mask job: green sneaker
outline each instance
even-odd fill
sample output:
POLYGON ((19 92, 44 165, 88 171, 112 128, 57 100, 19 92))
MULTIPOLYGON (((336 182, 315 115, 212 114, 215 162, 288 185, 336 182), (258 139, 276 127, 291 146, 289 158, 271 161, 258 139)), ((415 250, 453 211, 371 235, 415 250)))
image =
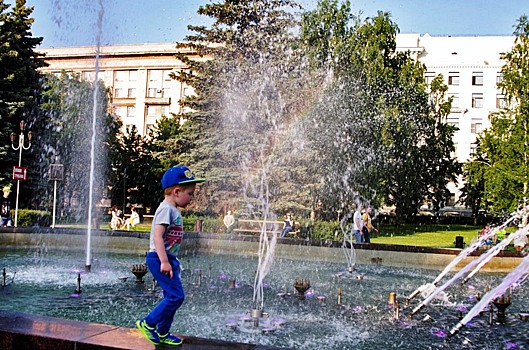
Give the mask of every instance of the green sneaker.
POLYGON ((154 327, 152 327, 148 326, 145 320, 139 320, 135 322, 137 327, 140 331, 146 338, 149 342, 155 345, 159 344, 160 343, 160 339, 154 327))
POLYGON ((177 346, 181 345, 183 341, 183 340, 176 336, 169 333, 166 335, 159 335, 159 343, 162 344, 177 346))

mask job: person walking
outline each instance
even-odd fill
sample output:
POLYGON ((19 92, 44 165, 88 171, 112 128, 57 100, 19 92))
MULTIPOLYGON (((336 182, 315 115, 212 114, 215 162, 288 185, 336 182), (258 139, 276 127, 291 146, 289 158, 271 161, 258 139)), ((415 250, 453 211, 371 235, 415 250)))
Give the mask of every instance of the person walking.
POLYGON ((170 333, 170 329, 176 312, 181 306, 184 300, 185 296, 180 276, 180 263, 177 257, 184 236, 183 217, 178 207, 185 208, 193 199, 197 183, 206 181, 205 179, 195 178, 189 168, 185 166, 175 166, 168 169, 163 176, 161 182, 164 193, 164 199, 159 206, 154 215, 150 234, 150 248, 146 258, 148 268, 158 284, 162 288, 164 297, 145 318, 136 321, 136 326, 149 342, 156 345, 160 344, 176 346, 182 344, 183 340, 177 336, 170 333))
POLYGON ((356 210, 353 216, 353 224, 352 228, 355 238, 356 243, 362 243, 364 242, 363 238, 363 234, 362 230, 363 226, 362 213, 361 215, 362 206, 361 204, 357 204, 356 210))

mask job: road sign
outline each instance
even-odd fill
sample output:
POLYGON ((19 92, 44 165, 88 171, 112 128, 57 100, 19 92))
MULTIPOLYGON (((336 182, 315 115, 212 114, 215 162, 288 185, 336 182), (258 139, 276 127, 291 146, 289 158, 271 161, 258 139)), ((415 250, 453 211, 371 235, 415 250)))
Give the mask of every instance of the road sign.
POLYGON ((23 180, 21 181, 26 181, 27 177, 27 169, 26 167, 14 166, 13 169, 13 180, 17 180, 18 181, 23 180))

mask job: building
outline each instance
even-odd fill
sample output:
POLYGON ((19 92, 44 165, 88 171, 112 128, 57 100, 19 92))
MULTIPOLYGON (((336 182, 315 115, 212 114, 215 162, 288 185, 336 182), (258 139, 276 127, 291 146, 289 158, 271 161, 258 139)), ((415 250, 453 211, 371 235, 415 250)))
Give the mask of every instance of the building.
MULTIPOLYGON (((488 118, 490 113, 498 110, 503 104, 503 96, 496 83, 502 78, 501 69, 504 63, 500 57, 502 53, 510 51, 514 42, 514 36, 452 36, 438 37, 416 34, 397 34, 397 51, 408 51, 428 68, 424 77, 428 82, 441 73, 448 88, 448 95, 453 97, 452 109, 447 121, 458 128, 454 138, 456 148, 454 156, 460 162, 468 161, 475 151, 477 134, 491 125, 488 118)), ((192 88, 170 78, 169 74, 188 68, 175 57, 177 50, 174 43, 123 45, 104 46, 100 48, 99 67, 98 76, 113 93, 113 105, 115 114, 121 117, 125 130, 135 124, 141 135, 146 135, 149 130, 161 116, 183 111, 179 101, 194 93, 192 88)), ((86 79, 94 80, 96 47, 66 47, 41 49, 49 66, 41 71, 55 73, 63 70, 76 72, 86 79)), ((462 180, 457 184, 451 184, 452 204, 458 203, 462 180)), ((188 52, 192 59, 200 60, 204 59, 192 52, 188 52)))
MULTIPOLYGON (((179 102, 184 98, 194 93, 192 88, 170 77, 171 74, 188 68, 180 61, 176 59, 175 55, 178 51, 175 43, 164 43, 160 44, 118 45, 101 47, 97 64, 98 68, 97 77, 112 91, 114 113, 120 117, 125 131, 135 124, 140 135, 146 135, 148 131, 163 115, 168 116, 172 113, 181 113, 183 109, 179 102)), ((78 73, 82 78, 93 81, 96 74, 96 47, 63 47, 42 49, 38 51, 45 54, 45 61, 50 65, 41 69, 41 71, 51 73, 58 73, 62 71, 78 73)), ((188 55, 197 60, 204 59, 189 51, 188 55)))
MULTIPOLYGON (((475 152, 477 134, 490 126, 489 114, 498 111, 503 105, 505 99, 496 84, 502 79, 501 69, 504 64, 500 57, 502 53, 511 51, 515 38, 511 36, 454 36, 436 37, 426 34, 422 36, 418 34, 398 34, 397 39, 397 51, 410 51, 412 55, 426 66, 425 80, 428 82, 441 73, 448 88, 448 96, 453 97, 452 108, 446 121, 458 128, 454 136, 455 150, 454 157, 461 163, 468 161, 475 152)), ((450 189, 453 195, 451 205, 457 205, 463 183, 461 178, 458 184, 451 184, 450 189)))

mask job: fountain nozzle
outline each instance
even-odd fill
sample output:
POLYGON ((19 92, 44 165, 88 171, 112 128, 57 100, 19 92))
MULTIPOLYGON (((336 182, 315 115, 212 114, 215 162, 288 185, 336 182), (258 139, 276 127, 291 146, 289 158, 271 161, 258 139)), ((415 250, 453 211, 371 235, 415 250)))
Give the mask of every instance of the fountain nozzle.
POLYGON ((457 324, 451 329, 447 335, 449 337, 455 336, 464 326, 465 325, 460 322, 457 324))
POLYGON ((81 275, 82 274, 78 273, 77 280, 77 286, 75 292, 76 294, 80 294, 81 292, 81 275))

